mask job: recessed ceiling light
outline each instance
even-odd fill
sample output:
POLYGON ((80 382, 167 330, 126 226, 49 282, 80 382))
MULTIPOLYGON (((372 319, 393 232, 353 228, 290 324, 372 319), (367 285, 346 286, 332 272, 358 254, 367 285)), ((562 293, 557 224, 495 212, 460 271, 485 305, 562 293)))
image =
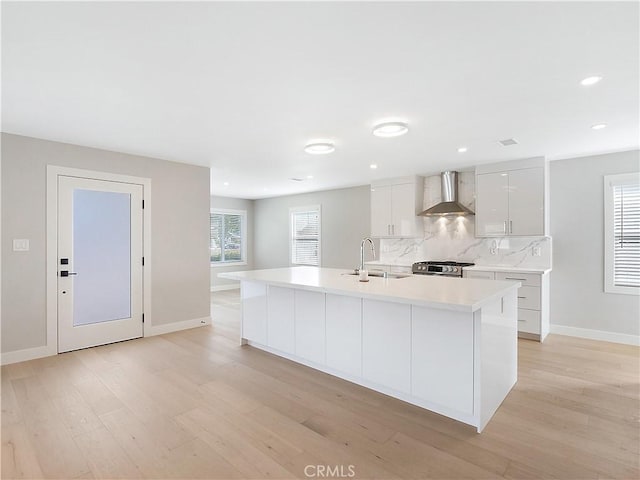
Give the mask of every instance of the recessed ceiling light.
POLYGON ((590 86, 598 83, 602 80, 602 76, 592 76, 585 78, 579 83, 584 86, 590 86))
POLYGON ((370 167, 372 169, 376 169, 378 168, 377 164, 371 164, 370 167))
POLYGON ((458 153, 463 153, 467 152, 467 147, 461 147, 457 149, 458 153))
POLYGON ((596 124, 591 126, 592 129, 595 130, 599 130, 603 129, 607 127, 607 124, 602 123, 600 124, 596 124))
POLYGON ((311 154, 325 154, 332 153, 335 149, 335 145, 331 142, 325 141, 320 142, 314 142, 307 144, 304 148, 304 152, 311 154))
POLYGON ((305 178, 309 179, 313 179, 314 178, 313 175, 307 175, 307 177, 305 178))
POLYGON ((223 185, 226 186, 224 187, 229 186, 229 182, 224 182, 223 185))
POLYGON ((394 137, 406 134, 408 131, 408 127, 407 123, 398 121, 393 121, 389 122, 383 122, 375 125, 372 133, 376 136, 381 137, 394 137))

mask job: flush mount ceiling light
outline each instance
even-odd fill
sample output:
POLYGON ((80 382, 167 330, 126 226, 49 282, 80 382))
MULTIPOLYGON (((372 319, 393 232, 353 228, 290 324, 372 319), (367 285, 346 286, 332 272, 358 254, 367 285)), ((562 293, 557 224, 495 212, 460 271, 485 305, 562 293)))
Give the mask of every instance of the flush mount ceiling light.
POLYGON ((586 78, 585 78, 579 83, 584 86, 589 86, 594 85, 598 83, 602 80, 602 76, 591 76, 586 78))
POLYGON ((375 125, 372 133, 376 136, 385 138, 392 137, 400 136, 406 134, 408 131, 408 127, 407 123, 398 121, 392 121, 386 122, 379 123, 375 125))
POLYGON ((324 141, 319 142, 315 142, 309 143, 304 147, 304 152, 311 154, 326 154, 331 153, 335 150, 335 146, 332 142, 324 141))
POLYGON ((596 124, 591 126, 592 129, 595 130, 599 130, 603 129, 607 127, 607 124, 603 123, 599 123, 601 124, 596 124))

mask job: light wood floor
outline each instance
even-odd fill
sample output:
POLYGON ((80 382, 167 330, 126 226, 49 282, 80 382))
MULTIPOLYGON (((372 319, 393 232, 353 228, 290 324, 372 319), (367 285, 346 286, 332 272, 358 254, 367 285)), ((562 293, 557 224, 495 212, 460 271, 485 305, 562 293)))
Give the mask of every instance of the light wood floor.
POLYGON ((333 467, 333 478, 355 472, 356 478, 531 478, 544 479, 639 478, 639 348, 551 335, 544 344, 523 340, 519 342, 519 382, 481 435, 465 425, 249 347, 238 347, 239 292, 219 292, 212 296, 214 326, 94 348, 2 367, 2 478, 305 478, 305 472, 320 479, 316 465, 333 467))

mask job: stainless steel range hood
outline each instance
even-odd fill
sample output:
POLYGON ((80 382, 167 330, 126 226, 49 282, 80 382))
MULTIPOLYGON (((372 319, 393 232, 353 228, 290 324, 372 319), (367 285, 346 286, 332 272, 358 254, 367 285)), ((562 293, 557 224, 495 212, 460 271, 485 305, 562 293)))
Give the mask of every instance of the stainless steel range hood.
POLYGON ((474 215, 474 213, 462 204, 458 202, 458 187, 457 180, 458 172, 452 171, 446 171, 441 173, 442 201, 435 205, 420 213, 419 216, 459 216, 474 215))

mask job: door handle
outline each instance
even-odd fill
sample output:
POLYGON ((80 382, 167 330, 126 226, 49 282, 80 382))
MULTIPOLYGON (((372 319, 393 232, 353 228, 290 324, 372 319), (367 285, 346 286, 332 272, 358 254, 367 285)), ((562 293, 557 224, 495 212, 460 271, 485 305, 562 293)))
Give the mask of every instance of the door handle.
POLYGON ((73 275, 77 275, 77 273, 75 272, 70 272, 66 270, 61 270, 60 272, 60 276, 63 277, 67 277, 73 275))

